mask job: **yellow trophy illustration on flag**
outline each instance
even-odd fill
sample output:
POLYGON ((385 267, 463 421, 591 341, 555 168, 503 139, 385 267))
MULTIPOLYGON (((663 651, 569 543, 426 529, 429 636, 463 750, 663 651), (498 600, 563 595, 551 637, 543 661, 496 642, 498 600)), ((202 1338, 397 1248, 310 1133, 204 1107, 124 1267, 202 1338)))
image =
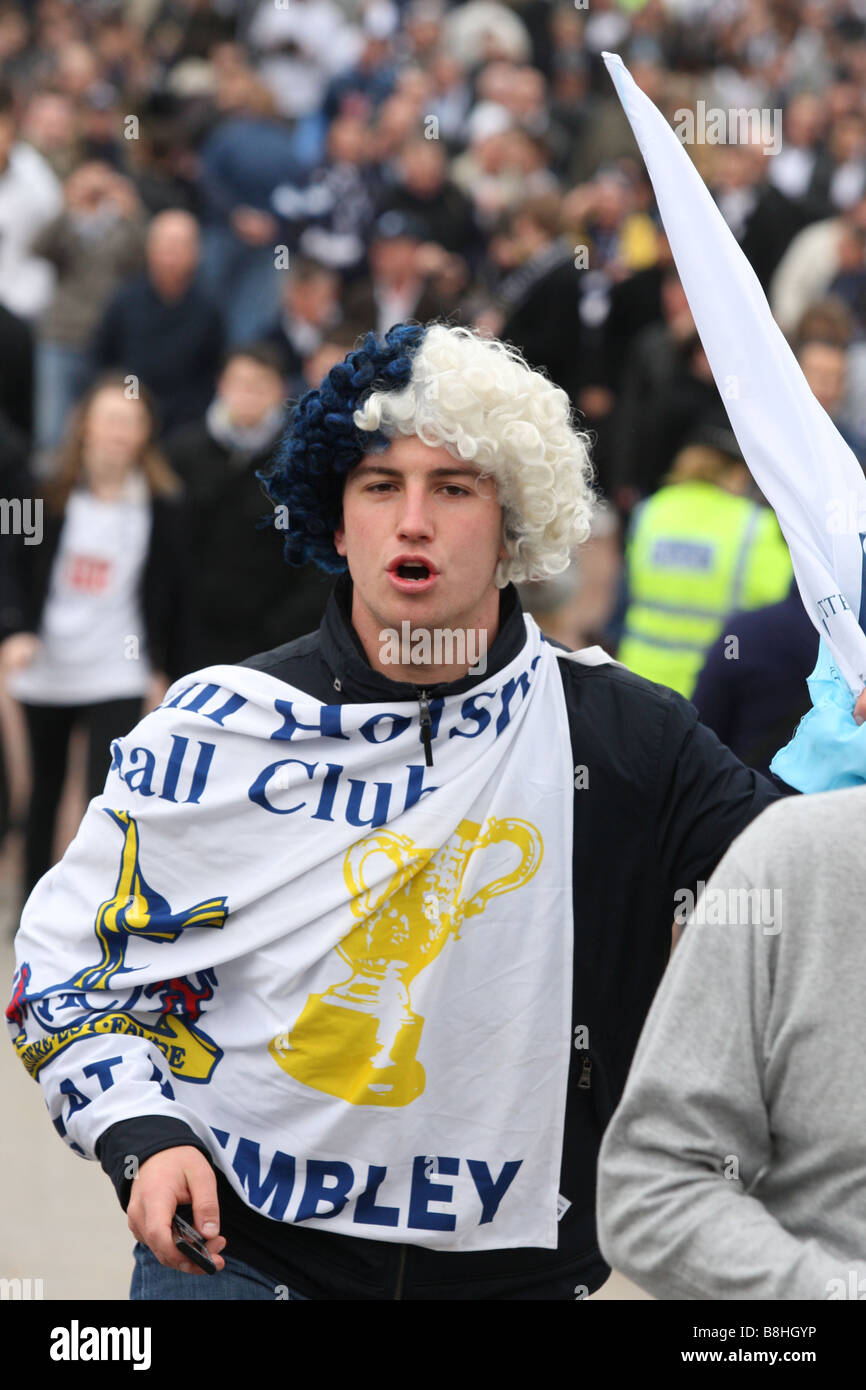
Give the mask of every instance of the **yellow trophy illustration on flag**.
POLYGON ((463 920, 481 913, 490 899, 521 887, 536 873, 543 855, 541 836, 534 826, 523 820, 490 818, 483 825, 464 819, 441 850, 417 847, 408 836, 386 831, 375 833, 351 846, 344 859, 344 879, 353 897, 351 909, 358 922, 335 948, 351 970, 350 978, 333 984, 322 994, 311 994, 293 1027, 270 1041, 269 1052, 284 1071, 304 1084, 357 1105, 405 1106, 423 1092, 425 1072, 416 1055, 425 1019, 412 1011, 409 989, 412 980, 439 955, 451 935, 458 937, 463 920), (460 889, 472 855, 505 842, 513 844, 521 855, 517 866, 464 899, 460 889), (367 887, 372 862, 384 855, 394 868, 390 878, 375 891, 367 887))

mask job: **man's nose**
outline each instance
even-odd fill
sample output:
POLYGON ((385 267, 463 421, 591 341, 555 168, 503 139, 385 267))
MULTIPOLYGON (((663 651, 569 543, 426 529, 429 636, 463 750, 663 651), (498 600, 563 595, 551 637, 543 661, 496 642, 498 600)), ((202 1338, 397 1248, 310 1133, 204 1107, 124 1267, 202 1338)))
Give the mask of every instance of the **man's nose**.
POLYGON ((424 486, 414 487, 409 485, 404 493, 398 519, 398 535, 410 537, 432 537, 433 531, 431 501, 424 486))

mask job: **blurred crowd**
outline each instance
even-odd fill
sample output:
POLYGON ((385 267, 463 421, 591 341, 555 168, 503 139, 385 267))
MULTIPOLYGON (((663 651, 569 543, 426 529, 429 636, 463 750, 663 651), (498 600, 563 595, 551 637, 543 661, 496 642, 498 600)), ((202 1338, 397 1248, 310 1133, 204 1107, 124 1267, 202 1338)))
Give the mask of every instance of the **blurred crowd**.
POLYGON ((508 339, 567 392, 592 440, 601 503, 593 535, 564 576, 524 588, 523 599, 545 631, 573 646, 599 641, 637 671, 679 689, 740 756, 762 768, 802 714, 818 640, 797 599, 786 546, 740 455, 669 252, 637 148, 600 55, 619 51, 638 83, 670 120, 697 106, 771 111, 782 126, 779 145, 693 143, 688 150, 753 267, 811 387, 862 465, 866 452, 866 0, 464 0, 0 0, 0 494, 44 500, 44 532, 36 544, 0 535, 0 636, 5 688, 27 721, 34 790, 27 815, 27 882, 48 867, 71 735, 89 730, 88 792, 102 788, 106 744, 180 673, 275 646, 317 626, 330 586, 318 573, 285 567, 279 528, 260 526, 265 506, 258 481, 295 401, 369 330, 439 317, 508 339))

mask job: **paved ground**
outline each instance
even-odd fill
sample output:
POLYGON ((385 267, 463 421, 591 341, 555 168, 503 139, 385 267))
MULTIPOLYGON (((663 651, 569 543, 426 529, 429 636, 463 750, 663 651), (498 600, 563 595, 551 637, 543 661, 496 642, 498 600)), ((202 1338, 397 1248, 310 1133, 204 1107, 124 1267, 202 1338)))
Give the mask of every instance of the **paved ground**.
MULTIPOLYGON (((5 1037, 0 1040, 0 1095, 4 1097, 5 1115, 0 1131, 0 1278, 41 1279, 44 1299, 127 1300, 131 1268, 132 1238, 110 1182, 97 1163, 78 1158, 53 1131, 38 1084, 28 1076, 5 1037)), ((0 999, 8 1000, 14 971, 12 935, 16 911, 17 846, 13 837, 0 861, 0 999)), ((630 1299, 647 1297, 621 1276, 614 1275, 594 1299, 630 1299)))

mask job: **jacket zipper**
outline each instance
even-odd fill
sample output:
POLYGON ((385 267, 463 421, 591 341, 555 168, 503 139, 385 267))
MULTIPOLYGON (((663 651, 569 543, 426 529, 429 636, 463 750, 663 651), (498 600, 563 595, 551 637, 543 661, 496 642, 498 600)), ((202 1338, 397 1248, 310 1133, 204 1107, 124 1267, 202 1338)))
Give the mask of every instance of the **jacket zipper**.
POLYGON ((589 1053, 586 1053, 583 1057, 581 1063, 581 1068, 577 1083, 578 1089, 590 1089, 591 1083, 591 1069, 592 1065, 589 1053))
POLYGON ((425 762, 427 767, 432 767, 433 763, 431 733, 432 729, 432 720, 429 707, 429 692, 423 689, 419 693, 420 719, 422 739, 425 751, 425 762))
POLYGON ((402 1300, 402 1296, 404 1277, 408 1251, 407 1246, 403 1245, 401 1248, 394 1296, 394 1300, 402 1300))

